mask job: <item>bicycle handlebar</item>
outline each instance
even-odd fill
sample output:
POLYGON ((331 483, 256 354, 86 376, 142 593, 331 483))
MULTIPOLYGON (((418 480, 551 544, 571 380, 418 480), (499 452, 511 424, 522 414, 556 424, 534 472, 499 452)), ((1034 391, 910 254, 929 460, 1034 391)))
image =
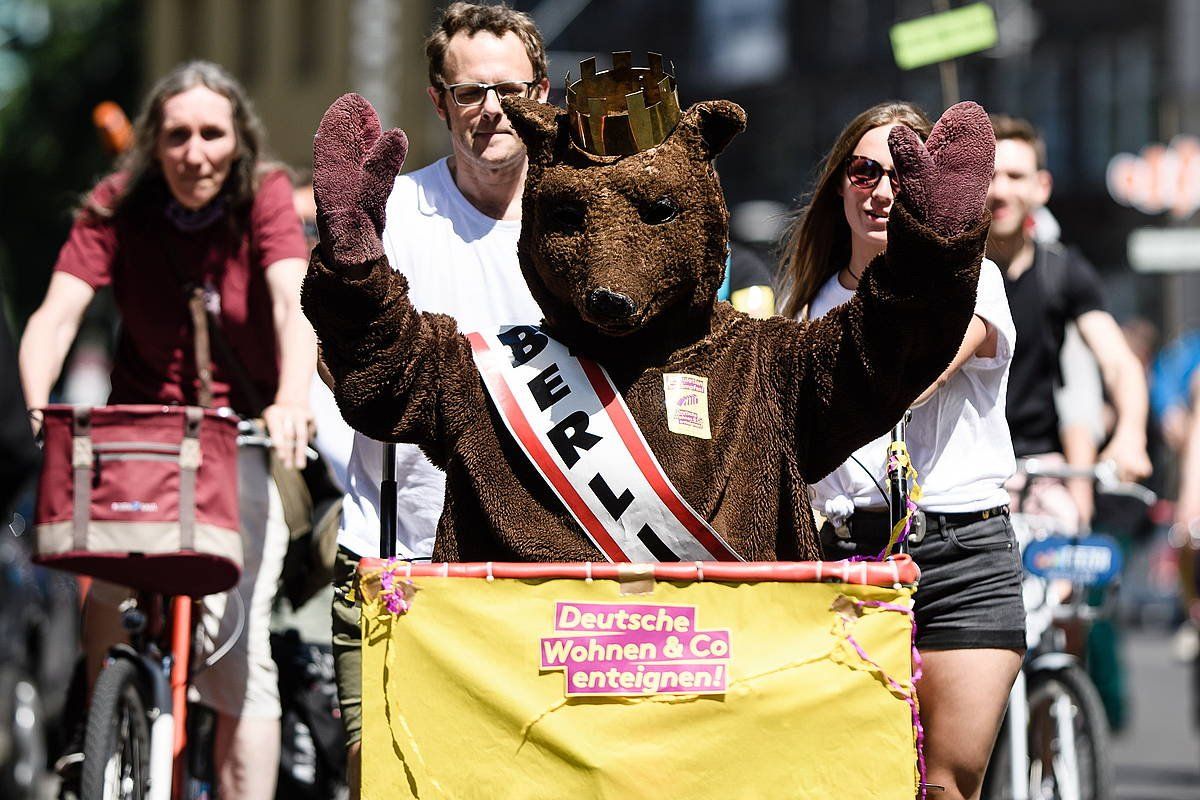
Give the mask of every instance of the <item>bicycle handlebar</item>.
POLYGON ((1017 473, 1027 476, 1030 482, 1040 479, 1065 479, 1084 478, 1095 481, 1098 491, 1104 494, 1130 497, 1149 507, 1157 501, 1157 493, 1137 483, 1122 481, 1117 477, 1117 468, 1115 462, 1108 460, 1100 462, 1088 467, 1076 467, 1034 458, 1023 458, 1017 460, 1017 473))
MULTIPOLYGON (((267 434, 263 427, 250 420, 239 420, 238 425, 239 433, 236 440, 237 446, 261 447, 265 449, 270 449, 274 447, 273 441, 267 434)), ((318 453, 313 447, 305 445, 305 455, 310 461, 318 459, 318 453)))

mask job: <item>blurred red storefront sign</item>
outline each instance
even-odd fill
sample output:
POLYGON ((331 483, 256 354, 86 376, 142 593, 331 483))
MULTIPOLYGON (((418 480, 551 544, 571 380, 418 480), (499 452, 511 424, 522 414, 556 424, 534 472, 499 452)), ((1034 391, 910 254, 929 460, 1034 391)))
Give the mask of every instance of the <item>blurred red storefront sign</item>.
POLYGON ((1110 195, 1119 203, 1152 215, 1168 212, 1174 219, 1188 219, 1200 206, 1200 138, 1189 135, 1181 135, 1173 138, 1169 145, 1149 144, 1137 155, 1122 153, 1111 158, 1107 170, 1107 185, 1110 195))

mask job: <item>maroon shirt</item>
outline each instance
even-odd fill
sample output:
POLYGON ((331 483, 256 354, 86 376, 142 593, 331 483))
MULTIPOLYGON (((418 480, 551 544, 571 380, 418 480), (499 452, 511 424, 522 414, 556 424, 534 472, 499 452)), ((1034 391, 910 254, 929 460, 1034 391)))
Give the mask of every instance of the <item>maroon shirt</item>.
MULTIPOLYGON (((192 326, 183 284, 204 284, 219 302, 221 326, 226 340, 247 372, 263 403, 272 403, 277 387, 279 363, 271 300, 266 280, 266 267, 284 258, 307 258, 307 249, 293 204, 290 183, 284 171, 265 176, 253 202, 246 231, 236 237, 224 216, 196 232, 182 232, 166 218, 163 206, 132 209, 111 221, 90 219, 85 213, 74 225, 54 268, 79 278, 95 289, 111 284, 123 320, 112 373, 111 403, 196 403, 198 387, 194 357, 192 326)), ((214 404, 248 412, 251 405, 216 345, 212 345, 214 404)), ((117 173, 102 180, 94 189, 90 201, 103 207, 110 207, 126 176, 117 173)))

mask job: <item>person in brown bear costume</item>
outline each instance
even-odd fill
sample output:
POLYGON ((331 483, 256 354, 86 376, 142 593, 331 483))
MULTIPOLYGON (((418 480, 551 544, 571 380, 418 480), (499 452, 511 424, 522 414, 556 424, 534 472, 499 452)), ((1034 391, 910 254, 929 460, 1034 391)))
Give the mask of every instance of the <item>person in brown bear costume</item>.
MULTIPOLYGON (((505 111, 529 151, 518 259, 531 291, 546 316, 542 332, 604 366, 663 470, 683 498, 746 560, 818 559, 820 553, 806 487, 888 428, 951 361, 971 317, 989 218, 983 203, 993 170, 994 139, 984 110, 971 102, 949 108, 924 145, 907 127, 893 130, 889 143, 904 187, 889 219, 889 248, 867 268, 854 299, 819 321, 754 320, 715 300, 725 259, 728 215, 712 161, 746 124, 743 109, 725 100, 692 105, 660 145, 626 156, 594 156, 573 142, 565 110, 522 98, 505 99, 505 111), (672 433, 667 427, 663 373, 707 376, 711 440, 672 433)), ((372 107, 356 94, 337 99, 322 119, 314 144, 315 186, 320 234, 304 287, 303 307, 317 329, 343 414, 351 425, 376 439, 417 443, 447 474, 446 499, 432 558, 449 561, 579 561, 605 558, 510 436, 488 396, 468 340, 449 316, 416 312, 408 299, 406 279, 390 269, 380 244, 385 199, 407 152, 407 138, 398 128, 383 133, 372 107)))

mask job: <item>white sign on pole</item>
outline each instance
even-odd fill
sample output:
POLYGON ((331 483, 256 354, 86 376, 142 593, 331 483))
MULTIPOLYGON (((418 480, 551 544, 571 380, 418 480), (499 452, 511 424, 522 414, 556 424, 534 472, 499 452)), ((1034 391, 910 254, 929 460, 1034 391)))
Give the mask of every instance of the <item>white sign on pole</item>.
POLYGON ((1200 270, 1200 228, 1142 228, 1132 232, 1127 241, 1127 253, 1129 262, 1135 271, 1146 273, 1162 273, 1192 271, 1200 270))

